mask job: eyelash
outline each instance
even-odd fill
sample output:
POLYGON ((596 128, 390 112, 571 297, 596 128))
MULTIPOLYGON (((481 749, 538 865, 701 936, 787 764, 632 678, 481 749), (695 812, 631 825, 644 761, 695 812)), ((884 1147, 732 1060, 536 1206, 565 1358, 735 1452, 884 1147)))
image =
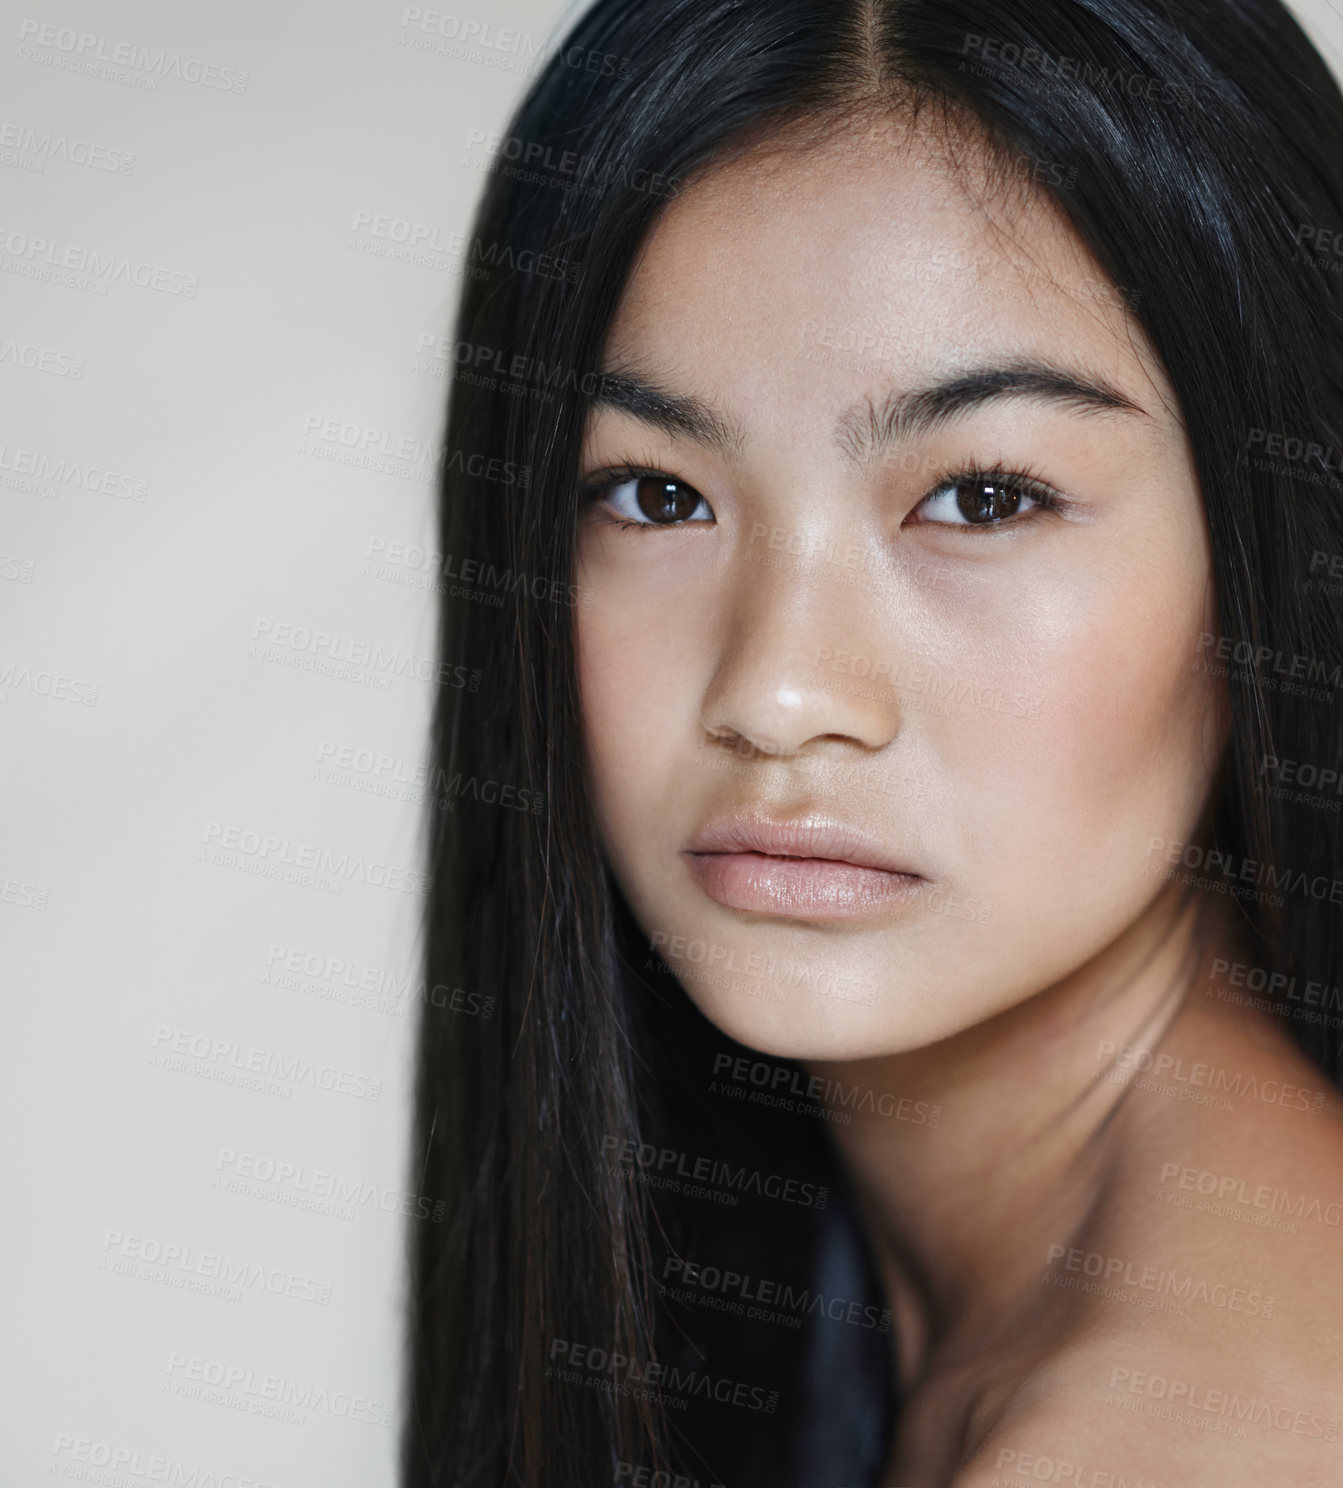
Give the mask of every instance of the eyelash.
MULTIPOLYGON (((604 469, 580 484, 580 495, 583 506, 595 503, 596 499, 618 486, 627 482, 646 478, 663 480, 683 485, 692 490, 696 489, 666 472, 649 466, 623 465, 604 469)), ((610 522, 623 530, 649 531, 684 526, 689 523, 643 523, 612 516, 610 522)))
POLYGON ((999 484, 1015 490, 1033 502, 1035 508, 1019 517, 1014 516, 992 523, 931 523, 927 525, 960 526, 963 530, 993 531, 1029 521, 1037 510, 1060 512, 1066 510, 1070 504, 1051 486, 1028 468, 984 467, 976 464, 940 475, 914 508, 915 513, 929 500, 949 486, 960 484, 999 484))
MULTIPOLYGON (((1000 484, 1015 489, 1034 503, 1033 510, 1064 511, 1070 504, 1056 490, 1026 467, 1011 469, 974 464, 939 475, 912 511, 917 511, 935 495, 956 484, 1000 484)), ((584 507, 619 485, 646 478, 663 480, 682 485, 694 492, 695 488, 666 471, 648 466, 624 465, 605 469, 579 484, 581 500, 584 507)), ((927 525, 959 527, 963 530, 994 531, 1029 520, 1033 511, 1020 518, 1012 517, 989 523, 928 523, 927 525)), ((611 522, 623 530, 654 531, 691 525, 685 521, 670 523, 637 522, 613 516, 611 522)))

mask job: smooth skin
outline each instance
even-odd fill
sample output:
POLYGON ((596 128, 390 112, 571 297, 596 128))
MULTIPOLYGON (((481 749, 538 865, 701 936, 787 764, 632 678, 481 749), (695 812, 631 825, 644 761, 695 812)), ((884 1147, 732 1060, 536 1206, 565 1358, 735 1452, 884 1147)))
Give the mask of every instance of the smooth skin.
POLYGON ((1231 902, 1172 880, 1162 844, 1196 842, 1229 728, 1224 685, 1203 662, 1217 622, 1203 503, 1173 390, 1136 322, 1057 209, 1021 175, 997 176, 975 138, 885 117, 807 139, 779 137, 700 177, 665 210, 644 246, 605 347, 614 392, 595 407, 585 436, 577 577, 588 598, 576 617, 585 747, 604 850, 635 916, 706 1016, 741 1042, 853 1087, 939 1107, 937 1126, 861 1111, 832 1131, 856 1184, 898 1320, 896 1364, 906 1405, 885 1481, 917 1488, 1041 1482, 1179 1488, 1343 1482, 1340 1227, 1318 1217, 1343 1198, 1342 1104, 1271 1019, 1228 1000, 1214 961, 1251 963, 1231 902), (737 810, 788 823, 820 815, 866 833, 908 875, 901 892, 827 913, 786 900, 746 910, 707 893, 688 848, 707 824, 737 810), (1133 1050, 1183 1060, 1181 1080, 1139 1080, 1133 1050), (1294 1226, 1263 1227, 1279 1194, 1321 1202, 1294 1226), (1211 1104, 1194 1064, 1259 1092, 1211 1104), (1212 1212, 1204 1173, 1262 1198, 1212 1212))

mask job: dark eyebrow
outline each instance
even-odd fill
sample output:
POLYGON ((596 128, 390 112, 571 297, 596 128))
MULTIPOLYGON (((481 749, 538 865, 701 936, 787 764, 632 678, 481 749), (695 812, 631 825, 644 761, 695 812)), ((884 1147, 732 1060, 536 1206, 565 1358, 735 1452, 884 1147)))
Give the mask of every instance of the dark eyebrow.
MULTIPOLYGON (((1024 361, 1010 365, 971 370, 924 389, 894 393, 877 404, 869 397, 845 410, 837 422, 835 437, 843 452, 856 463, 875 460, 899 442, 930 433, 943 424, 989 402, 1011 398, 1044 400, 1088 411, 1121 412, 1148 418, 1147 412, 1099 376, 1086 376, 1039 362, 1024 361)), ((741 428, 698 397, 671 392, 646 376, 604 371, 592 398, 592 406, 616 409, 665 432, 690 439, 730 459, 738 455, 746 442, 741 428)))
POLYGON ((670 434, 683 436, 714 450, 726 458, 731 458, 739 452, 744 440, 741 430, 701 400, 692 396, 675 394, 657 386, 653 381, 616 372, 601 373, 592 401, 593 406, 617 409, 670 434))
POLYGON ((893 394, 877 405, 869 398, 845 411, 837 423, 836 438, 845 454, 857 463, 871 460, 887 452, 895 443, 930 433, 947 422, 989 402, 1010 398, 1027 398, 1057 403, 1087 411, 1104 411, 1149 416, 1144 409, 1099 377, 1084 376, 1042 363, 1025 361, 1007 366, 976 369, 924 389, 893 394))

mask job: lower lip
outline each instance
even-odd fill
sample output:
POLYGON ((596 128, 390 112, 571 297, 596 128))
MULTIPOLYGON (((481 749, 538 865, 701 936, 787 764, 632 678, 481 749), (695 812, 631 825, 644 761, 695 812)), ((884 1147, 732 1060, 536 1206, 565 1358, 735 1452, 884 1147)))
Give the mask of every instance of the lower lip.
POLYGON ((720 853, 686 853, 691 872, 706 895, 728 908, 767 915, 816 920, 837 920, 863 915, 912 899, 923 879, 916 875, 881 870, 828 859, 780 857, 754 852, 720 853))

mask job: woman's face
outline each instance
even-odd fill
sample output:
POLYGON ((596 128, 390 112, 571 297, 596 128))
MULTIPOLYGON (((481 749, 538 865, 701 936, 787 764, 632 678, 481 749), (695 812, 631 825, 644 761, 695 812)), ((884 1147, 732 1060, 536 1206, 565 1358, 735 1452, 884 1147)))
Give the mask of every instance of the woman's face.
POLYGON ((936 141, 889 124, 789 155, 750 155, 703 178, 669 206, 647 242, 613 324, 603 369, 614 375, 586 430, 582 475, 597 490, 579 518, 577 648, 586 752, 603 846, 633 913, 704 1014, 743 1044, 789 1058, 860 1058, 907 1050, 954 1034, 1042 990, 1101 951, 1148 907, 1162 885, 1150 840, 1186 841, 1195 829, 1225 737, 1224 709, 1200 661, 1200 634, 1215 629, 1209 549, 1196 479, 1171 388, 1113 288, 1056 210, 1030 191, 992 188, 976 168, 954 169, 936 141))

